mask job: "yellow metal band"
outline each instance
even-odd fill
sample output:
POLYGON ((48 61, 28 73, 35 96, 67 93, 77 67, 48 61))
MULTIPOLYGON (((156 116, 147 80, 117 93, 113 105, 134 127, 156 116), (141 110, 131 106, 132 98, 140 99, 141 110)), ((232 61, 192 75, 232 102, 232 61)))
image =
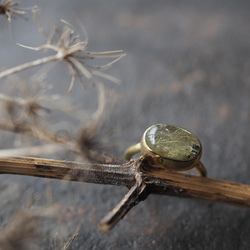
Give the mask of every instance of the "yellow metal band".
POLYGON ((203 164, 199 161, 194 167, 196 168, 200 175, 201 176, 206 177, 207 173, 207 172, 203 164))
POLYGON ((130 160, 133 155, 137 153, 140 153, 141 151, 141 143, 139 143, 134 145, 133 145, 128 148, 125 152, 124 155, 124 159, 129 160, 130 160))

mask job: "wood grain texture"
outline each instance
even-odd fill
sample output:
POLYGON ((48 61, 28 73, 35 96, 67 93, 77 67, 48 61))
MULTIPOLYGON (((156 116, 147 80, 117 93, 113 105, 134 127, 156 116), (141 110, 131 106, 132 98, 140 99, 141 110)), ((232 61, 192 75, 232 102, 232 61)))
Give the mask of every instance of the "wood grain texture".
POLYGON ((15 174, 39 177, 59 179, 71 181, 76 181, 123 186, 130 188, 136 183, 136 174, 140 174, 142 181, 147 185, 147 193, 170 195, 193 198, 225 203, 232 205, 240 206, 250 208, 250 186, 242 184, 219 180, 203 177, 160 169, 143 165, 143 163, 140 159, 120 165, 80 163, 37 158, 19 157, 8 157, 0 159, 0 172, 3 174, 15 174))
POLYGON ((134 174, 132 169, 127 164, 121 165, 97 164, 62 161, 38 158, 20 157, 8 157, 4 158, 0 158, 0 174, 14 174, 31 176, 47 178, 59 179, 71 181, 75 181, 95 183, 103 184, 118 185, 131 186, 134 182, 134 174))
POLYGON ((250 208, 250 186, 242 184, 219 180, 176 172, 163 170, 160 169, 156 170, 152 168, 152 169, 145 173, 144 174, 145 181, 149 187, 152 193, 172 195, 182 197, 188 197, 212 201, 215 202, 220 202, 232 205, 241 206, 248 208, 250 208))

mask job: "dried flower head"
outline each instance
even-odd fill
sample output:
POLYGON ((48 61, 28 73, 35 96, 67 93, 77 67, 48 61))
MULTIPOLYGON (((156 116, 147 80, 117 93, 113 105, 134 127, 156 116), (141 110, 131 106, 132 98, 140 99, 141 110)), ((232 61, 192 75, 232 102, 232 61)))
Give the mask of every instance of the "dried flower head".
POLYGON ((51 33, 47 39, 47 43, 41 46, 37 47, 30 47, 19 44, 21 46, 30 49, 38 51, 44 49, 45 51, 50 50, 55 51, 56 54, 48 57, 37 60, 28 64, 22 65, 12 69, 7 74, 4 72, 0 73, 0 79, 10 74, 23 70, 27 68, 36 66, 53 61, 63 61, 66 63, 72 77, 70 85, 68 91, 71 92, 76 77, 78 77, 85 87, 83 82, 82 77, 84 77, 90 82, 94 85, 93 75, 98 76, 109 80, 114 82, 119 83, 119 79, 102 72, 111 66, 114 63, 119 60, 126 55, 120 50, 100 52, 92 52, 85 50, 88 43, 88 37, 83 27, 82 28, 83 32, 85 36, 85 40, 81 40, 79 34, 76 34, 72 26, 66 21, 62 20, 64 24, 61 34, 56 26, 53 28, 51 33), (96 58, 104 58, 113 59, 108 64, 102 65, 97 66, 88 64, 87 61, 90 59, 94 59, 96 58))
POLYGON ((33 85, 28 83, 29 82, 24 83, 19 79, 15 86, 15 89, 18 94, 16 95, 7 95, 0 92, 0 99, 3 103, 2 107, 4 110, 8 118, 15 124, 25 124, 30 123, 28 124, 38 125, 41 120, 41 113, 47 113, 51 111, 48 108, 44 107, 40 104, 45 97, 43 95, 44 89, 37 86, 33 81, 33 85))
MULTIPOLYGON (((91 118, 84 124, 77 135, 76 146, 79 150, 80 155, 86 159, 92 162, 101 162, 103 163, 108 161, 112 161, 114 159, 107 159, 106 155, 104 154, 103 149, 112 146, 107 144, 107 140, 104 140, 104 136, 100 134, 100 130, 103 126, 104 122, 106 121, 109 116, 116 101, 116 96, 112 93, 105 91, 105 90, 102 84, 97 84, 97 88, 99 92, 99 98, 98 107, 95 113, 93 113, 91 118)), ((113 144, 110 141, 109 139, 109 144, 113 144)))
POLYGON ((29 10, 34 10, 38 7, 36 6, 35 6, 28 8, 14 8, 19 5, 19 3, 13 2, 9 0, 7 0, 2 3, 2 1, 0 0, 0 15, 5 15, 10 23, 12 19, 13 18, 17 17, 26 18, 22 15, 26 14, 26 11, 29 10))
POLYGON ((76 140, 79 147, 80 151, 82 155, 85 159, 91 160, 91 151, 96 150, 100 150, 101 146, 100 139, 98 136, 98 132, 99 128, 98 124, 95 122, 89 122, 83 126, 78 135, 76 140))

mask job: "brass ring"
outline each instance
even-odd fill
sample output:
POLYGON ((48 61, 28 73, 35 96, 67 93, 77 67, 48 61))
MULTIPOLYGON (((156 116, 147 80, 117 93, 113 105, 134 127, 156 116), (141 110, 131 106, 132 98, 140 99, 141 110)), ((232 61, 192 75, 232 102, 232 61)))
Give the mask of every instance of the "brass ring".
POLYGON ((141 142, 130 147, 125 151, 124 156, 125 160, 130 160, 133 155, 140 152, 145 156, 153 159, 156 166, 162 167, 169 170, 178 171, 183 171, 191 169, 195 167, 201 176, 206 176, 206 170, 202 163, 199 161, 201 156, 202 150, 202 146, 197 136, 185 129, 174 125, 157 124, 148 128, 144 133, 142 137, 141 142))

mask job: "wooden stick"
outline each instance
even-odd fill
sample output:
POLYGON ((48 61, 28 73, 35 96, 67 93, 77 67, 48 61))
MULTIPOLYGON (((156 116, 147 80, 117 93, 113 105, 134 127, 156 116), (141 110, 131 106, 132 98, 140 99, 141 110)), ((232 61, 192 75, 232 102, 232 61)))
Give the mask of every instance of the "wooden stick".
POLYGON ((133 206, 140 202, 138 194, 138 186, 135 184, 129 191, 116 207, 110 212, 105 216, 99 224, 99 230, 105 232, 106 232, 112 229, 126 214, 133 206))
POLYGON ((250 208, 250 186, 242 184, 219 180, 214 179, 176 172, 152 168, 152 169, 147 171, 143 173, 144 180, 150 191, 152 193, 168 195, 172 195, 182 197, 187 197, 200 199, 224 203, 237 206, 241 206, 246 208, 250 208))
MULTIPOLYGON (((0 157, 0 174, 14 174, 59 179, 73 181, 87 182, 101 184, 108 184, 112 185, 125 186, 130 188, 134 185, 135 181, 136 168, 134 167, 135 162, 128 163, 121 165, 100 164, 80 163, 76 162, 60 161, 40 158, 18 157, 0 157)), ((203 177, 160 169, 153 168, 141 171, 142 179, 146 184, 150 193, 159 194, 172 195, 182 197, 187 197, 207 200, 250 208, 250 186, 242 184, 219 180, 203 177)))
POLYGON ((250 186, 242 184, 219 180, 177 172, 169 171, 164 169, 160 169, 149 165, 145 165, 142 157, 120 165, 80 163, 76 162, 59 161, 39 158, 17 157, 0 158, 0 174, 16 174, 59 179, 71 181, 77 181, 124 186, 128 187, 130 190, 123 200, 100 222, 99 229, 103 231, 107 231, 114 227, 124 216, 131 208, 147 197, 151 193, 157 194, 172 195, 180 197, 185 197, 201 199, 216 202, 220 202, 241 207, 250 208, 250 186))
POLYGON ((131 187, 135 182, 135 177, 134 170, 127 164, 119 165, 99 164, 83 163, 63 161, 52 160, 48 159, 25 157, 0 157, 0 174, 14 174, 31 176, 47 178, 51 178, 71 181, 75 181, 95 183, 100 184, 106 184, 131 187))

